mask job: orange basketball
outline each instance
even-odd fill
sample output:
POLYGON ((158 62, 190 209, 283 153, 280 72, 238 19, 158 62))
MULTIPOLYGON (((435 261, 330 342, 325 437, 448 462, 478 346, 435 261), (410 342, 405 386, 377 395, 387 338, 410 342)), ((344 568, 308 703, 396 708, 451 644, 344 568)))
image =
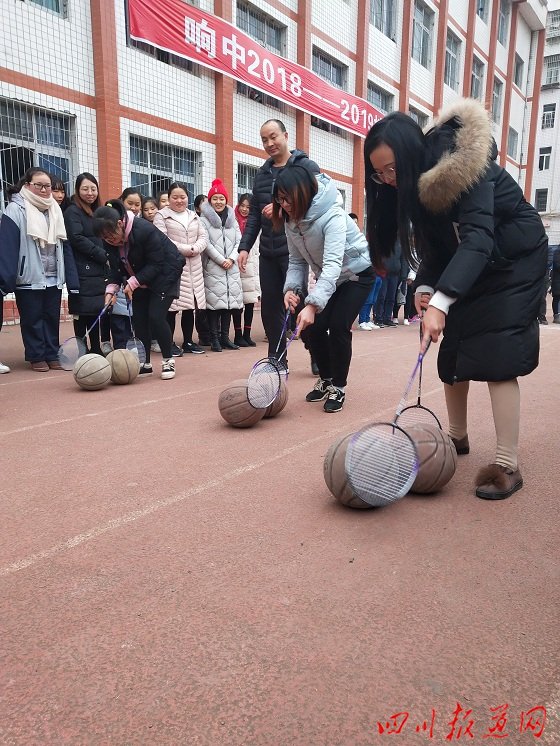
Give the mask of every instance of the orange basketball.
POLYGON ((455 447, 450 437, 435 425, 424 423, 404 427, 416 445, 419 459, 419 471, 410 492, 426 494, 438 491, 448 483, 455 473, 457 462, 457 455, 455 447))
POLYGON ((273 403, 266 408, 264 418, 273 418, 284 409, 288 401, 288 389, 283 378, 282 377, 279 391, 273 403))
POLYGON ((233 427, 242 428, 250 428, 263 418, 266 408, 254 408, 248 400, 247 393, 247 379, 243 380, 237 380, 228 385, 219 395, 218 406, 221 415, 224 420, 233 427))
POLYGON ((349 433, 338 438, 330 447, 324 457, 323 470, 324 479, 329 490, 338 502, 346 506, 358 509, 368 509, 373 507, 364 501, 354 493, 347 480, 345 464, 347 447, 354 433, 349 433))

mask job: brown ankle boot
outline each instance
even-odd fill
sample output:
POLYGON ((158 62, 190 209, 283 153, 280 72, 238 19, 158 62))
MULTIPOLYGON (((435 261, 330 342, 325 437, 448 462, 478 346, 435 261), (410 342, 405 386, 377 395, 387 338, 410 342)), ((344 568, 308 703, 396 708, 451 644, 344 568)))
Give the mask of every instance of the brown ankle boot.
POLYGON ((498 500, 507 498, 523 486, 523 480, 521 475, 519 469, 513 470, 510 468, 494 463, 480 469, 475 481, 476 490, 475 494, 480 498, 485 499, 498 500))

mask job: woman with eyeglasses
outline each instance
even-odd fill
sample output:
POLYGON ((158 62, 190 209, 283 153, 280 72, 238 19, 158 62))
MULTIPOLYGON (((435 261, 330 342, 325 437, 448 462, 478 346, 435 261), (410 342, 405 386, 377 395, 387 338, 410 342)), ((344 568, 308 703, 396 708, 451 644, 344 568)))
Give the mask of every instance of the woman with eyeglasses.
POLYGON ((60 311, 62 288, 67 280, 69 290, 76 290, 77 283, 70 278, 66 278, 64 256, 64 244, 66 233, 62 212, 52 193, 51 176, 38 166, 27 170, 17 191, 6 208, 0 224, 0 290, 3 295, 9 292, 15 292, 26 359, 34 372, 47 372, 51 370, 62 370, 58 360, 60 311))
POLYGON ((397 235, 409 263, 415 264, 408 231, 412 222, 416 252, 420 262, 415 282, 415 303, 418 314, 424 309, 422 351, 429 341, 441 342, 438 358, 438 373, 444 384, 450 432, 459 454, 469 453, 467 426, 467 398, 470 380, 488 382, 497 441, 494 461, 477 474, 475 494, 482 499, 505 499, 522 487, 523 481, 517 464, 520 408, 518 376, 527 375, 538 365, 539 341, 538 311, 547 256, 547 239, 539 214, 526 202, 518 184, 495 160, 497 155, 490 118, 481 104, 473 99, 459 99, 442 112, 426 135, 410 117, 402 113, 392 113, 372 127, 364 143, 367 208, 367 232, 375 261, 391 256, 397 235))
POLYGON ((306 343, 319 370, 319 378, 314 388, 306 397, 307 402, 325 401, 323 409, 328 413, 340 412, 345 402, 345 392, 352 353, 352 324, 368 296, 375 277, 370 258, 367 241, 352 218, 343 210, 337 189, 332 179, 324 174, 315 175, 303 166, 294 165, 285 170, 277 177, 273 191, 273 227, 279 232, 284 224, 289 253, 289 261, 284 290, 284 305, 294 313, 302 300, 304 305, 296 320, 300 332, 306 330, 306 343), (303 290, 307 285, 310 268, 318 280, 307 295, 303 290))
MULTIPOLYGON (((85 172, 76 177, 73 201, 64 214, 64 218, 68 239, 73 252, 80 283, 80 293, 69 296, 69 310, 73 315, 74 334, 78 337, 85 337, 86 329, 90 327, 104 305, 104 299, 109 269, 107 253, 100 238, 96 237, 93 231, 93 213, 99 206, 99 188, 97 180, 92 174, 85 172)), ((89 351, 101 355, 99 324, 89 334, 89 351)))

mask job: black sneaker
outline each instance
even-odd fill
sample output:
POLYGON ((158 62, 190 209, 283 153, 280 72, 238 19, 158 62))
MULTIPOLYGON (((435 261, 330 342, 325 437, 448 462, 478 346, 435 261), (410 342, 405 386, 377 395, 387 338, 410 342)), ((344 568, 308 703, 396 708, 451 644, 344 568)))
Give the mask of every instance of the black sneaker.
POLYGON ((324 405, 324 411, 328 413, 335 413, 340 411, 343 407, 345 399, 345 393, 339 389, 331 385, 329 389, 328 397, 324 405))
POLYGON ((387 320, 383 322, 382 326, 385 327, 397 327, 398 325, 398 324, 391 320, 387 320))
POLYGON ((205 354, 205 351, 198 345, 192 342, 188 342, 183 344, 182 349, 184 353, 205 354))
POLYGON ((171 347, 171 353, 173 357, 182 357, 184 353, 183 351, 177 344, 173 343, 171 347))
POLYGON ((316 383, 313 390, 306 395, 306 402, 318 402, 324 400, 328 396, 332 389, 332 384, 330 380, 326 380, 319 378, 316 383))
POLYGON ((140 366, 139 373, 139 375, 148 375, 153 373, 153 368, 151 363, 145 363, 140 366))

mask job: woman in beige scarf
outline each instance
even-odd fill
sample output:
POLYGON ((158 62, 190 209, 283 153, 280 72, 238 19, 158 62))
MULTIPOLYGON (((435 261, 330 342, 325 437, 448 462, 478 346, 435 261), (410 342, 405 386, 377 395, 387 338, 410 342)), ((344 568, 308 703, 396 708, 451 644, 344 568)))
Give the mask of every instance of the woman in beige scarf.
POLYGON ((21 188, 8 205, 0 223, 0 289, 2 293, 15 292, 20 319, 20 325, 25 351, 25 359, 30 362, 32 370, 39 372, 61 369, 58 362, 59 332, 61 293, 65 280, 63 242, 66 238, 65 225, 60 207, 53 197, 51 177, 45 170, 35 167, 26 171, 21 188))

